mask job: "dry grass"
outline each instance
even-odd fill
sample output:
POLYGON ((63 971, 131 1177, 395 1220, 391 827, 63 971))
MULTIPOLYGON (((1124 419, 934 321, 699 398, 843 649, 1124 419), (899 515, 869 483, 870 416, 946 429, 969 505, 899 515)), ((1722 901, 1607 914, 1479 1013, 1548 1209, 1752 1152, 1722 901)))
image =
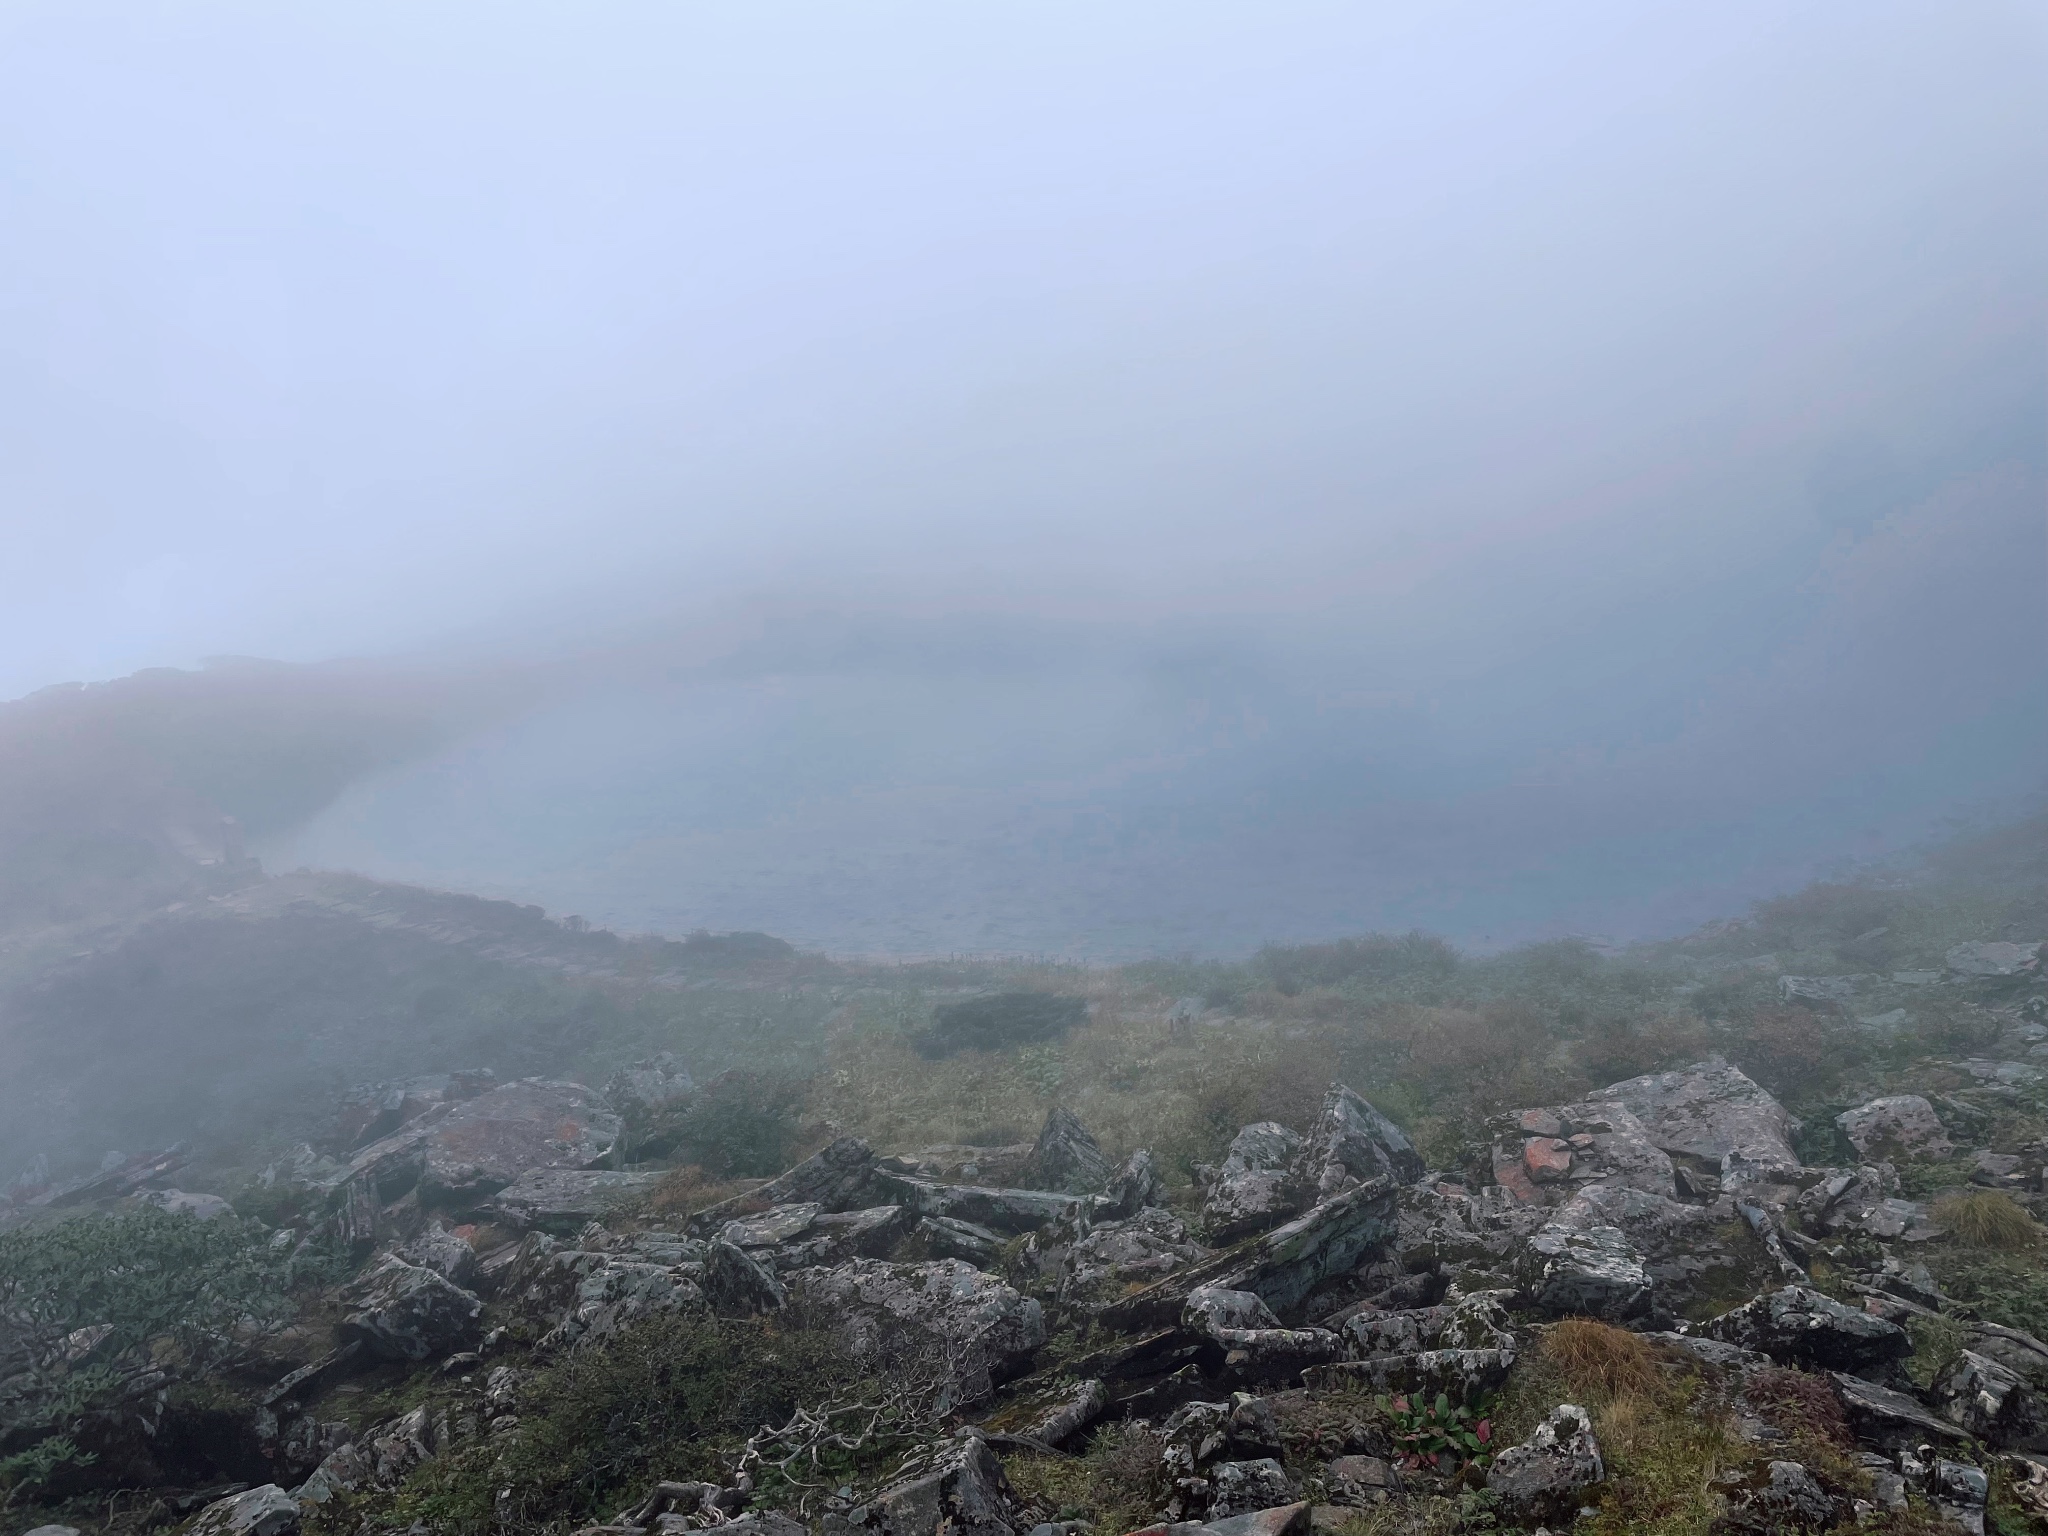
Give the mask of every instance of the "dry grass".
POLYGON ((1661 1374, 1654 1351, 1643 1338, 1620 1328, 1582 1317, 1561 1321, 1545 1331, 1540 1346, 1544 1355, 1557 1367, 1576 1400, 1595 1405, 1653 1391, 1661 1374))
POLYGON ((723 1178, 709 1174, 698 1165, 686 1165, 673 1170, 655 1186, 648 1198, 647 1211, 657 1216, 674 1218, 686 1216, 757 1186, 761 1180, 723 1178))
POLYGON ((1955 1240, 1968 1246, 2013 1252, 2037 1248, 2043 1231, 2026 1211, 2005 1195, 1991 1190, 1953 1194, 1936 1201, 1932 1209, 1933 1219, 1955 1240))

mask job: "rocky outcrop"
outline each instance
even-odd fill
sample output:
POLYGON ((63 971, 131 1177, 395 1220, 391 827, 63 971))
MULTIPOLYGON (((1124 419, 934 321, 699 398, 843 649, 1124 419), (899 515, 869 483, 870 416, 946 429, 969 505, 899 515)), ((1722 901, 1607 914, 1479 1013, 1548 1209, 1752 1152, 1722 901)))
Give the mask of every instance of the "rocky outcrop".
POLYGON ((1930 1394, 1943 1416, 1970 1435, 2002 1450, 2048 1450, 2048 1428, 2039 1401, 2019 1373, 2001 1362, 1971 1349, 1964 1349, 1932 1385, 1930 1394))
POLYGON ((1025 1432, 1028 1437, 1058 1448, 1103 1418, 1109 1412, 1111 1400, 1106 1384, 1098 1379, 1089 1378, 1074 1385, 1065 1396, 1052 1404, 1030 1421, 1025 1432))
POLYGON ((1735 1529, 1771 1533, 1783 1531, 1819 1530, 1833 1523, 1837 1503, 1801 1463, 1772 1459, 1763 1470, 1752 1473, 1730 1491, 1730 1525, 1735 1529))
POLYGON ((701 1286, 707 1301, 719 1316, 750 1316, 780 1311, 786 1302, 785 1288, 772 1271, 750 1252, 721 1237, 710 1244, 704 1263, 701 1286))
POLYGON ((1337 1083, 1326 1094, 1317 1120, 1294 1162, 1295 1178, 1306 1202, 1324 1201, 1359 1183, 1382 1179, 1403 1185, 1423 1177, 1423 1160, 1400 1129, 1351 1088, 1337 1083))
POLYGON ((477 1287, 478 1267, 475 1251, 465 1239, 438 1223, 430 1223, 397 1249, 398 1256, 407 1262, 433 1271, 457 1287, 473 1291, 477 1287))
POLYGON ((956 1259, 909 1265, 858 1259, 836 1268, 800 1270, 787 1277, 790 1295, 814 1317, 840 1330, 854 1355, 879 1360, 916 1361, 945 1375, 943 1398, 948 1407, 966 1407, 986 1399, 998 1383, 1022 1372, 1047 1336, 1040 1302, 956 1259))
POLYGON ((709 1207, 690 1218, 689 1231, 696 1236, 710 1236, 732 1219, 760 1213, 778 1205, 814 1204, 825 1212, 845 1212, 882 1203, 876 1179, 876 1159, 867 1142, 857 1137, 843 1137, 759 1188, 709 1207))
POLYGON ((1592 1489, 1605 1479, 1605 1467, 1588 1412, 1576 1404, 1559 1405, 1525 1442, 1501 1451, 1488 1473, 1487 1488, 1511 1516, 1526 1525, 1570 1523, 1592 1489))
POLYGON ((1651 1074, 1617 1083, 1588 1096, 1593 1101, 1615 1101, 1628 1109, 1643 1126, 1651 1142, 1665 1153, 1722 1163, 1732 1157, 1757 1168, 1796 1168, 1800 1161, 1790 1145, 1799 1123, 1768 1093, 1730 1063, 1716 1057, 1679 1070, 1651 1074))
POLYGON ((1918 1095, 1896 1095, 1878 1098, 1836 1116, 1835 1123, 1863 1159, 1874 1161, 1880 1158, 1947 1157, 1955 1148, 1929 1101, 1918 1095))
POLYGON ((2038 974, 2042 943, 1980 942, 1959 944, 1946 951, 1945 962, 1948 970, 1960 976, 1999 978, 2038 974))
POLYGON ((352 1308, 337 1329, 343 1341, 359 1340, 368 1354, 382 1360, 419 1362, 471 1348, 479 1336, 480 1298, 431 1270, 393 1256, 349 1286, 343 1296, 352 1308))
POLYGON ((628 1121, 643 1126, 660 1112, 687 1101, 695 1092, 694 1081, 672 1054, 664 1052, 653 1058, 637 1061, 617 1072, 607 1083, 604 1091, 606 1099, 628 1121))
POLYGON ((1075 1114, 1060 1105, 1049 1110, 1027 1166, 1024 1182, 1030 1187, 1076 1194, 1092 1194, 1101 1190, 1110 1176, 1110 1166, 1096 1139, 1075 1114))
POLYGON ((1882 1366, 1912 1352, 1911 1340, 1899 1326, 1845 1305, 1805 1286, 1788 1286, 1758 1297, 1701 1325, 1704 1336, 1768 1354, 1773 1360, 1854 1374, 1882 1366))
POLYGON ((1140 1149, 1132 1154, 1111 1176, 1103 1187, 1101 1214, 1108 1219, 1129 1219, 1142 1210, 1164 1205, 1165 1187, 1150 1150, 1140 1149))
POLYGON ((1211 1256, 1211 1250, 1193 1240, 1179 1217, 1162 1208, 1146 1207, 1125 1220, 1100 1222, 1064 1247, 1057 1262, 1056 1295, 1062 1305, 1092 1308, 1126 1295, 1133 1285, 1144 1286, 1211 1256))

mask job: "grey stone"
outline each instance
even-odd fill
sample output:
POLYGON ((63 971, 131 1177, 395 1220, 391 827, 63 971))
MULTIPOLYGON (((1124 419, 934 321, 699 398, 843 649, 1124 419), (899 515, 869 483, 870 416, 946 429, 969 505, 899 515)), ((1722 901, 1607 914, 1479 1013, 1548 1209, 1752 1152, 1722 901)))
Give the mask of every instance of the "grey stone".
POLYGON ((1333 1503, 1354 1507, 1369 1507, 1386 1501, 1402 1492, 1402 1484, 1396 1471, 1388 1462, 1377 1457, 1362 1455, 1347 1455, 1334 1458, 1325 1468, 1325 1485, 1333 1503))
POLYGON ((1096 1210, 1096 1197, 1026 1189, 1001 1189, 968 1185, 947 1185, 897 1174, 878 1174, 878 1184, 917 1216, 947 1218, 974 1223, 1010 1235, 1020 1235, 1096 1210))
POLYGON ((1744 1523, 1765 1531, 1816 1529, 1832 1523, 1836 1504, 1807 1469, 1796 1461, 1772 1460, 1762 1476, 1733 1500, 1744 1523))
POLYGON ((1209 1257, 1211 1250, 1191 1239, 1180 1218, 1161 1207, 1147 1206, 1124 1220, 1098 1223, 1064 1247, 1058 1260, 1057 1297, 1063 1305, 1091 1307, 1127 1294, 1132 1284, 1148 1284, 1209 1257))
POLYGON ((970 1435, 935 1447, 922 1469, 886 1488, 847 1516, 849 1528, 887 1536, 1013 1536, 1025 1526, 1022 1512, 1000 1462, 983 1439, 970 1435))
POLYGON ((786 1301, 784 1285, 753 1254, 722 1238, 712 1241, 706 1256, 701 1286, 714 1312, 722 1316, 742 1316, 778 1312, 786 1301))
POLYGON ((1667 1197, 1676 1193, 1672 1163, 1626 1104, 1595 1098, 1580 1102, 1511 1112, 1488 1123, 1493 1142, 1491 1160, 1494 1182, 1524 1204, 1537 1205, 1564 1203, 1590 1187, 1618 1186, 1667 1197))
POLYGON ((638 1061, 618 1071, 606 1084, 605 1097, 625 1118, 642 1121, 689 1098, 696 1089, 690 1074, 668 1053, 664 1052, 654 1058, 638 1061))
POLYGON ((1786 1001, 1802 1001, 1834 1006, 1851 1004, 1860 990, 1874 978, 1864 974, 1849 974, 1836 976, 1784 976, 1779 979, 1780 997, 1786 1001))
POLYGON ((1961 975, 1983 977, 2008 977, 2037 972, 2042 945, 2038 943, 1975 942, 1957 945, 1946 951, 1945 962, 1948 970, 1961 975))
POLYGON ((1570 1521, 1583 1503, 1588 1490, 1605 1479, 1604 1463, 1586 1409, 1572 1403, 1556 1407, 1527 1440, 1500 1452, 1489 1472, 1487 1487, 1509 1512, 1526 1524, 1570 1521))
POLYGON ((581 1261, 574 1290, 558 1323, 541 1340, 546 1349, 592 1344, 612 1338, 632 1323, 660 1313, 705 1309, 705 1295, 691 1280, 667 1267, 610 1254, 583 1253, 576 1255, 581 1261))
POLYGON ((1350 1087, 1334 1083, 1325 1097, 1317 1120, 1296 1160, 1297 1178, 1309 1201, 1325 1200, 1356 1184, 1384 1177, 1402 1185, 1423 1177, 1424 1162, 1403 1132, 1350 1087))
POLYGON ((1765 1353, 1780 1362, 1795 1362, 1853 1374, 1905 1356, 1912 1350, 1910 1339, 1899 1326, 1845 1305, 1805 1286, 1788 1286, 1756 1298, 1703 1324, 1700 1330, 1707 1337, 1765 1353))
POLYGON ((2001 1449, 2048 1450, 2048 1425, 2044 1425, 2038 1403, 2019 1374, 1997 1360, 1965 1348, 1933 1384, 1930 1393, 1944 1417, 1973 1436, 2001 1449))
POLYGON ((1919 1095, 1895 1095, 1877 1098, 1837 1116, 1835 1122, 1862 1158, 1893 1157, 1946 1157, 1955 1150, 1931 1104, 1919 1095))
POLYGON ((81 1536, 78 1528, 55 1524, 45 1524, 26 1531, 23 1536, 81 1536))
POLYGON ((298 1530, 301 1519, 300 1505, 277 1484, 265 1484, 208 1504, 195 1518, 186 1536, 286 1536, 298 1530))
POLYGON ((1702 1362, 1720 1369, 1746 1373, 1753 1370, 1768 1368, 1772 1363, 1769 1357, 1761 1352, 1694 1335, 1669 1332, 1654 1332, 1644 1336, 1674 1348, 1682 1350, 1702 1362))
POLYGON ((469 1243, 452 1231, 438 1224, 429 1224, 397 1249, 398 1256, 407 1262, 434 1271, 452 1284, 467 1290, 475 1290, 478 1276, 476 1255, 469 1243))
POLYGON ((1790 1144, 1799 1123, 1767 1092, 1722 1058, 1714 1057, 1680 1070, 1655 1073, 1617 1083, 1588 1095, 1592 1101, 1615 1100, 1629 1109, 1642 1124, 1652 1143, 1668 1154, 1723 1160, 1733 1156, 1756 1166, 1793 1169, 1800 1163, 1790 1144))
POLYGON ((1441 1392, 1460 1402, 1497 1389, 1504 1383, 1517 1357, 1513 1348, 1439 1348, 1404 1354, 1388 1354, 1307 1367, 1302 1378, 1314 1390, 1400 1393, 1432 1397, 1441 1392))
POLYGON ((343 1298, 353 1305, 337 1330, 344 1341, 360 1340, 367 1353, 379 1359, 418 1362, 472 1348, 479 1337, 480 1298, 429 1269, 392 1257, 345 1289, 343 1298))
POLYGON ((1217 1243, 1232 1242, 1270 1227, 1299 1209, 1299 1191, 1292 1171, 1304 1145, 1301 1137, 1277 1122, 1265 1121, 1244 1126, 1232 1141, 1222 1165, 1207 1177, 1201 1217, 1204 1231, 1217 1243))
POLYGON ((1029 1436, 1054 1447, 1060 1446, 1104 1417, 1111 1407, 1111 1398, 1104 1382, 1091 1378, 1075 1385, 1065 1397, 1048 1408, 1031 1421, 1025 1432, 1029 1436))
POLYGON ((605 1221, 643 1204, 666 1177, 665 1173, 563 1168, 533 1168, 522 1173, 492 1198, 491 1208, 514 1228, 547 1230, 564 1235, 574 1234, 591 1221, 605 1221))
POLYGON ((1652 1283, 1639 1255, 1619 1228, 1602 1224, 1581 1228, 1552 1221, 1527 1239, 1517 1261, 1517 1280, 1534 1305, 1556 1316, 1578 1315, 1613 1321, 1626 1320, 1648 1312, 1652 1299, 1652 1283))
POLYGON ((188 1215, 199 1221, 207 1221, 234 1214, 232 1205, 223 1197, 213 1194, 184 1191, 172 1188, 143 1191, 135 1197, 139 1202, 173 1214, 188 1215))
POLYGON ((1162 1206, 1164 1202, 1164 1185, 1150 1150, 1140 1149, 1132 1154, 1111 1176, 1103 1188, 1103 1215, 1110 1219, 1128 1219, 1144 1209, 1162 1206))
POLYGON ((1985 1507, 1988 1501, 1989 1481, 1985 1472, 1971 1464, 1939 1458, 1934 1464, 1928 1490, 1933 1501, 1951 1521, 1973 1536, 1983 1536, 1985 1507))
POLYGON ((1204 1285, 1191 1292, 1183 1309, 1182 1326, 1215 1337, 1223 1330, 1279 1328, 1279 1320, 1261 1298, 1252 1292, 1231 1289, 1218 1285, 1204 1285))
POLYGON ((982 1269, 988 1268, 998 1260, 1006 1241, 1002 1235, 987 1227, 949 1217, 926 1217, 920 1219, 915 1230, 924 1240, 929 1251, 936 1257, 962 1260, 982 1269))
POLYGON ((1073 1113, 1060 1105, 1050 1108, 1034 1147, 1026 1181, 1034 1187, 1074 1194, 1092 1194, 1102 1189, 1111 1174, 1108 1162, 1094 1136, 1073 1113))
POLYGON ((820 1319, 837 1326, 854 1354, 869 1357, 937 1351, 948 1378, 944 1398, 949 1410, 985 1401, 997 1384, 1025 1370, 1046 1335, 1041 1303, 958 1259, 903 1266, 875 1260, 855 1260, 835 1268, 798 1270, 788 1277, 791 1294, 820 1319))
POLYGON ((821 1208, 815 1201, 776 1205, 761 1213, 736 1218, 726 1223, 718 1232, 718 1239, 744 1249, 754 1249, 777 1246, 799 1238, 812 1229, 821 1213, 821 1208))
POLYGON ((1249 1460, 1219 1462, 1209 1469, 1211 1488, 1210 1518, 1214 1521, 1285 1505, 1293 1499, 1296 1491, 1278 1461, 1269 1457, 1249 1460))
POLYGON ((420 1182, 428 1200, 451 1205, 476 1204, 504 1189, 529 1170, 539 1168, 590 1169, 611 1153, 623 1126, 619 1116, 594 1090, 575 1082, 528 1079, 503 1085, 452 1106, 428 1130, 420 1182))

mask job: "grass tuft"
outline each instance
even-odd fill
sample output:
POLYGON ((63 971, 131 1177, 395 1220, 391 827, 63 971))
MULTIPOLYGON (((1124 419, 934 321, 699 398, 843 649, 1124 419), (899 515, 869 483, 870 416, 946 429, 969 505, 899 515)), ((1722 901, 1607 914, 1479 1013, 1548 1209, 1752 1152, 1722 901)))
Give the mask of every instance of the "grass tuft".
POLYGON ((1976 1191, 1948 1196, 1934 1203, 1932 1218, 1956 1240, 1966 1246, 2012 1252, 2035 1249, 2041 1236, 2041 1229, 2024 1209, 2003 1194, 1993 1191, 1976 1191))
POLYGON ((1650 1345, 1641 1337, 1620 1328, 1589 1319, 1573 1318, 1558 1322, 1543 1334, 1541 1351, 1559 1370, 1577 1400, 1602 1403, 1632 1394, 1647 1393, 1658 1383, 1658 1366, 1650 1345))

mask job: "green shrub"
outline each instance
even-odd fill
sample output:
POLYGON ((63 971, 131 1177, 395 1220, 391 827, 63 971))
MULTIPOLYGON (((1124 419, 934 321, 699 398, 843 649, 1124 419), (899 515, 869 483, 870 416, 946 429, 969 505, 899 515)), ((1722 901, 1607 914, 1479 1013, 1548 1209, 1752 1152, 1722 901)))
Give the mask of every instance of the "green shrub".
POLYGON ((801 1083, 779 1075, 734 1070, 718 1075, 649 1138, 710 1174, 722 1178, 772 1176, 787 1167, 797 1138, 804 1090, 801 1083))
POLYGON ((926 1059, 940 1059, 968 1050, 995 1051, 1059 1038, 1086 1018, 1087 1008, 1084 998, 1037 991, 1011 991, 937 1006, 930 1028, 912 1038, 913 1047, 926 1059))
POLYGON ((82 1427, 122 1402, 143 1375, 168 1368, 193 1376, 221 1371, 242 1358, 265 1328, 290 1319, 294 1285, 309 1277, 306 1266, 270 1245, 271 1234, 258 1223, 234 1216, 205 1221, 145 1207, 30 1226, 0 1235, 0 1449, 0 1477, 17 1488, 47 1486, 61 1469, 89 1464, 89 1454, 77 1447, 82 1427))

